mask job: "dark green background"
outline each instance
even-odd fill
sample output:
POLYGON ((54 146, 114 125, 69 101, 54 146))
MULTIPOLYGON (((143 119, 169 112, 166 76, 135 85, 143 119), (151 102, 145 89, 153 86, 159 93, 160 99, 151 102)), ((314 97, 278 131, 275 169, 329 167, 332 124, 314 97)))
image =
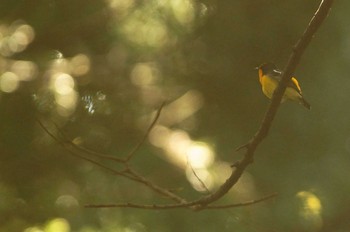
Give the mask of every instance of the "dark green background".
MULTIPOLYGON (((24 51, 6 56, 0 56, 0 64, 20 60, 33 61, 38 67, 33 81, 21 82, 17 90, 11 93, 0 92, 0 231, 52 232, 65 230, 51 228, 59 220, 69 224, 71 231, 85 232, 102 231, 333 231, 350 231, 348 216, 350 212, 350 92, 350 77, 348 73, 350 58, 349 1, 336 1, 329 15, 307 49, 296 71, 305 96, 313 108, 309 112, 296 103, 287 102, 281 105, 269 135, 257 150, 255 161, 246 171, 252 182, 252 189, 241 189, 247 192, 247 200, 275 192, 279 194, 275 199, 243 208, 196 212, 183 209, 164 211, 148 211, 133 209, 85 209, 83 204, 132 202, 146 204, 171 202, 157 195, 145 187, 115 176, 95 166, 73 157, 45 133, 34 120, 39 117, 51 131, 55 131, 55 121, 68 138, 82 137, 87 148, 119 157, 128 153, 143 135, 147 124, 139 124, 166 99, 171 103, 189 90, 199 91, 204 103, 200 110, 182 122, 171 125, 171 129, 185 130, 193 140, 205 142, 214 149, 216 162, 234 163, 240 156, 234 149, 248 141, 258 128, 270 101, 261 92, 255 67, 264 61, 274 61, 280 68, 284 67, 294 45, 305 29, 320 1, 283 1, 271 0, 249 1, 190 0, 166 1, 115 1, 134 3, 127 10, 110 8, 107 1, 55 0, 2 0, 0 6, 0 26, 4 34, 19 19, 34 28, 35 38, 24 51), (47 72, 60 53, 68 60, 80 53, 90 58, 90 71, 84 76, 89 82, 79 82, 81 77, 74 77, 79 100, 72 115, 63 116, 57 113, 54 94, 49 84, 47 72), (161 78, 152 85, 161 92, 152 102, 146 102, 142 90, 131 83, 130 74, 137 63, 153 64, 160 73, 161 78), (164 44, 138 43, 150 35, 137 29, 134 36, 128 36, 122 29, 136 17, 141 26, 150 22, 163 24, 169 38, 164 44), (305 216, 305 201, 296 194, 305 191, 321 201, 322 208, 317 216, 305 216), (181 4, 192 9, 193 21, 184 23, 175 18, 181 4), (76 200, 76 204, 57 204, 59 196, 69 196, 76 200), (87 112, 88 103, 96 107, 93 114, 87 112), (168 2, 180 4, 172 10, 167 6, 168 2), (102 93, 106 99, 97 97, 102 93)), ((196 199, 204 194, 194 190, 188 182, 184 171, 161 157, 164 152, 146 141, 131 162, 140 173, 166 188, 177 189, 177 193, 189 199, 196 199)), ((241 202, 245 200, 233 192, 219 203, 241 202)), ((0 75, 8 71, 8 65, 0 65, 0 75)))

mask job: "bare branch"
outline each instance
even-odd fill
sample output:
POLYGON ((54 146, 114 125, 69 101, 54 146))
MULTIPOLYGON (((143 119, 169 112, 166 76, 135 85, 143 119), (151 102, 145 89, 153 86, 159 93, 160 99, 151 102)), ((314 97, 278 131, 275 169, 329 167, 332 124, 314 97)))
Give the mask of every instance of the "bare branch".
POLYGON ((187 163, 190 168, 192 172, 196 178, 200 183, 201 185, 205 190, 209 195, 210 193, 210 191, 206 185, 203 181, 197 174, 193 168, 190 162, 187 160, 187 163))
POLYGON ((76 148, 76 149, 91 155, 93 155, 100 158, 114 161, 118 163, 125 163, 125 161, 124 159, 115 157, 115 156, 104 154, 90 150, 75 144, 73 142, 69 141, 67 141, 68 144, 74 148, 76 148))
POLYGON ((36 119, 37 122, 44 131, 59 144, 68 151, 71 155, 84 160, 102 168, 110 172, 114 175, 122 176, 134 181, 136 181, 135 177, 132 176, 125 173, 125 171, 117 171, 100 163, 96 161, 79 154, 78 154, 67 148, 66 144, 59 139, 45 127, 39 119, 36 119))
POLYGON ((150 132, 153 128, 158 120, 162 110, 164 107, 166 102, 163 102, 157 111, 155 116, 153 120, 143 137, 139 142, 131 151, 126 157, 125 160, 126 162, 129 161, 138 150, 147 138, 150 132))
MULTIPOLYGON (((65 142, 74 148, 75 148, 81 151, 97 157, 114 161, 120 163, 124 163, 128 162, 142 145, 147 138, 150 132, 153 128, 158 120, 162 110, 165 106, 165 102, 163 102, 157 111, 155 116, 147 130, 142 138, 139 142, 125 158, 118 158, 114 156, 109 155, 90 150, 75 144, 71 141, 66 139, 65 142)), ((64 138, 66 137, 64 134, 57 125, 57 124, 53 122, 53 123, 58 131, 62 134, 64 138)))
MULTIPOLYGON (((117 171, 103 164, 92 159, 88 158, 73 151, 67 147, 67 144, 59 139, 51 132, 45 127, 39 119, 36 119, 38 123, 45 132, 59 144, 68 151, 71 155, 91 163, 104 169, 110 172, 114 175, 121 176, 136 182, 144 184, 146 186, 161 195, 170 199, 174 200, 175 202, 182 203, 186 203, 186 200, 178 196, 172 192, 152 183, 152 182, 140 175, 130 168, 127 162, 124 162, 125 169, 121 171, 117 171)), ((100 157, 100 153, 99 156, 97 157, 100 157)), ((90 150, 89 153, 91 152, 90 150)))
POLYGON ((187 201, 172 192, 168 190, 158 186, 153 183, 137 173, 134 170, 130 169, 128 171, 129 175, 130 174, 139 182, 145 185, 161 195, 173 200, 174 201, 182 204, 187 203, 187 201))
POLYGON ((317 30, 327 16, 334 0, 323 0, 310 22, 307 28, 300 39, 297 43, 291 55, 281 81, 273 96, 272 100, 259 129, 253 137, 247 144, 240 147, 239 149, 246 148, 246 152, 241 160, 235 163, 235 167, 229 178, 226 181, 216 192, 205 197, 198 201, 198 204, 203 206, 213 202, 219 199, 223 196, 235 185, 247 166, 252 163, 255 150, 261 142, 267 135, 277 111, 283 95, 286 88, 286 84, 291 77, 303 53, 317 30))
POLYGON ((215 205, 211 206, 209 205, 199 208, 194 207, 190 207, 193 206, 193 202, 181 204, 155 205, 157 204, 151 205, 146 205, 130 203, 112 204, 101 204, 95 205, 93 204, 85 205, 86 208, 134 208, 150 210, 163 210, 179 208, 183 208, 195 210, 212 209, 223 209, 241 207, 256 204, 270 199, 278 195, 276 194, 278 193, 274 193, 256 200, 253 200, 245 202, 235 204, 221 205, 215 205))
MULTIPOLYGON (((54 125, 56 129, 62 137, 63 139, 63 141, 57 138, 56 141, 59 140, 60 143, 64 143, 65 146, 70 146, 80 151, 97 157, 114 161, 118 163, 125 163, 125 160, 121 158, 119 158, 109 155, 97 152, 80 146, 76 144, 69 139, 67 137, 65 134, 54 121, 51 121, 53 125, 54 125)), ((47 131, 47 127, 43 130, 47 131)), ((43 127, 43 125, 40 126, 43 127)))
MULTIPOLYGON (((311 20, 308 26, 293 50, 283 74, 279 85, 274 93, 270 104, 259 129, 249 142, 238 148, 238 150, 245 148, 246 150, 243 158, 235 163, 231 174, 227 180, 214 192, 194 201, 189 202, 170 191, 154 184, 130 168, 128 163, 147 138, 148 135, 156 123, 160 115, 162 109, 165 103, 162 104, 145 134, 141 140, 121 162, 124 163, 125 169, 119 172, 114 170, 84 156, 78 155, 71 151, 70 153, 82 159, 86 160, 114 173, 116 175, 122 176, 143 184, 161 195, 169 198, 178 203, 165 205, 144 205, 129 203, 122 204, 88 205, 85 207, 92 208, 100 208, 111 207, 128 208, 151 209, 156 210, 180 208, 186 208, 194 210, 211 209, 217 209, 230 208, 255 204, 265 200, 270 199, 276 195, 275 193, 257 200, 235 204, 223 205, 210 205, 214 202, 222 198, 237 182, 249 164, 253 163, 254 154, 258 146, 267 136, 278 109, 287 84, 301 58, 301 57, 312 38, 326 17, 334 0, 322 0, 321 4, 311 20)), ((62 142, 46 129, 39 121, 39 123, 47 133, 63 146, 66 148, 66 144, 62 142)), ((99 156, 102 159, 107 157, 99 156)))
POLYGON ((274 193, 263 197, 259 199, 249 201, 240 203, 224 205, 209 205, 204 208, 206 209, 218 209, 233 208, 245 206, 256 204, 273 198, 277 196, 278 194, 276 193, 274 193))

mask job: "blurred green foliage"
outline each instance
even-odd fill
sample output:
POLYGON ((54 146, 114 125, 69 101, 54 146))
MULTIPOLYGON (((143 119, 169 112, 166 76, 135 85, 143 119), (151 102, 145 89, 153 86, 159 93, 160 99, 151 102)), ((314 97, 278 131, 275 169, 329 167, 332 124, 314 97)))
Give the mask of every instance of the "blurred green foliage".
MULTIPOLYGON (((227 167, 238 159, 240 154, 233 151, 245 142, 257 131, 269 102, 261 92, 254 67, 265 61, 274 61, 280 68, 284 67, 294 45, 308 24, 320 1, 283 1, 271 0, 249 1, 142 0, 70 1, 66 0, 24 1, 3 0, 0 9, 0 231, 50 232, 139 231, 350 231, 349 216, 350 115, 349 78, 346 70, 350 59, 350 43, 348 1, 336 1, 329 16, 307 49, 296 72, 306 97, 312 105, 312 111, 307 111, 297 104, 288 102, 281 106, 268 137, 258 149, 254 163, 247 171, 242 180, 220 203, 244 202, 276 191, 279 195, 276 199, 247 207, 213 211, 193 212, 181 209, 165 211, 146 211, 134 209, 85 209, 84 204, 133 202, 142 204, 171 203, 143 186, 112 175, 96 166, 71 156, 38 125, 35 118, 40 118, 50 131, 58 135, 63 132, 65 138, 92 150, 120 157, 128 153, 142 137, 154 112, 165 99, 169 104, 161 116, 158 129, 135 155, 132 163, 140 173, 159 184, 189 199, 196 199, 204 194, 192 178, 177 147, 184 141, 190 142, 194 151, 206 152, 207 160, 192 158, 199 171, 210 176, 207 183, 214 190, 227 176, 227 167), (162 139, 163 134, 183 139, 174 140, 169 148, 162 139)), ((104 162, 117 169, 117 164, 104 162)))

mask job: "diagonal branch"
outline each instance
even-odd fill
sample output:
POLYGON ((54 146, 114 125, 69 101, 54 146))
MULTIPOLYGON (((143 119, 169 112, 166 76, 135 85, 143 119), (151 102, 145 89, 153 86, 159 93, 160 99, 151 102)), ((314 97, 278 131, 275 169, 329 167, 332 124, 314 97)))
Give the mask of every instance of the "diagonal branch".
MULTIPOLYGON (((281 100, 286 88, 287 83, 293 74, 300 60, 302 55, 316 32, 327 16, 334 0, 322 0, 318 9, 315 13, 303 34, 295 46, 284 71, 279 85, 274 93, 270 104, 259 129, 247 144, 243 145, 238 149, 246 148, 243 158, 235 163, 231 174, 227 180, 214 192, 196 200, 188 201, 174 194, 170 191, 160 187, 154 184, 131 169, 129 167, 128 163, 146 139, 159 117, 164 104, 164 102, 157 112, 155 117, 144 136, 141 140, 127 156, 122 161, 126 169, 120 172, 116 172, 94 161, 80 157, 99 166, 114 172, 114 174, 122 176, 143 184, 158 193, 169 198, 178 203, 165 205, 143 205, 130 203, 102 205, 88 205, 85 207, 94 208, 112 207, 127 208, 152 209, 155 210, 166 209, 185 208, 195 210, 229 208, 243 206, 257 203, 275 197, 276 193, 256 200, 237 204, 223 205, 210 205, 214 202, 222 198, 237 182, 249 164, 253 162, 254 155, 256 150, 259 145, 267 136, 280 104, 281 100)), ((45 131, 52 136, 46 129, 45 131)), ((65 145, 62 141, 60 144, 65 145)))
POLYGON ((125 162, 128 162, 133 156, 145 141, 158 120, 162 110, 164 107, 166 103, 167 102, 163 102, 157 111, 155 116, 153 120, 147 130, 143 137, 139 142, 131 151, 126 157, 125 160, 125 162))
POLYGON ((38 119, 36 119, 37 122, 44 131, 53 139, 64 148, 69 152, 69 154, 80 159, 82 159, 86 161, 104 169, 112 173, 113 175, 122 176, 131 180, 136 181, 137 181, 137 179, 131 175, 125 173, 125 171, 118 171, 113 169, 94 160, 79 154, 71 150, 67 147, 66 143, 62 141, 58 138, 44 126, 42 122, 38 119))
POLYGON ((204 206, 219 199, 225 195, 237 182, 248 165, 253 162, 254 153, 258 146, 267 135, 270 129, 273 120, 276 114, 286 87, 287 82, 291 77, 295 70, 297 65, 300 61, 301 57, 312 38, 324 20, 326 18, 334 0, 322 0, 318 9, 311 20, 308 26, 294 48, 284 72, 280 83, 273 95, 272 100, 259 129, 250 141, 245 145, 241 147, 247 148, 243 158, 235 163, 235 168, 228 179, 226 181, 217 191, 212 194, 205 197, 198 201, 198 204, 204 206))
MULTIPOLYGON (((143 143, 158 120, 165 103, 162 103, 150 125, 144 135, 142 140, 138 143, 129 155, 124 158, 118 158, 108 155, 100 153, 81 147, 66 139, 62 140, 55 135, 47 129, 39 119, 36 120, 40 127, 53 139, 66 150, 68 151, 70 155, 74 156, 91 163, 106 170, 110 172, 114 175, 121 176, 144 185, 155 192, 176 202, 179 204, 187 203, 186 200, 168 190, 157 185, 153 183, 133 170, 130 165, 129 162, 134 153, 136 152, 143 143), (96 157, 115 161, 124 165, 124 169, 118 171, 103 164, 86 156, 87 155, 92 155, 96 157), (86 154, 82 155, 77 152, 78 151, 86 154)), ((56 129, 60 135, 64 138, 66 137, 57 125, 58 124, 52 123, 55 125, 56 129)))

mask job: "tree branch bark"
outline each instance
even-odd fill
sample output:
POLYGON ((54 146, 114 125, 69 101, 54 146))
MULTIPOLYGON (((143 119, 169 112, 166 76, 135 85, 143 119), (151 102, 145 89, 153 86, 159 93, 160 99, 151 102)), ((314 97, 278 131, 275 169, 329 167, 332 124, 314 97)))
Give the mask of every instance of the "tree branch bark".
MULTIPOLYGON (((292 76, 300 60, 302 55, 320 26, 327 16, 334 0, 322 0, 319 7, 312 18, 309 24, 294 48, 283 73, 282 78, 276 90, 273 95, 271 102, 265 115, 260 127, 250 141, 237 149, 247 148, 243 158, 232 165, 233 169, 231 174, 227 180, 216 191, 201 198, 189 202, 177 195, 154 184, 131 169, 128 163, 133 157, 135 153, 144 142, 158 119, 163 105, 159 109, 155 117, 141 141, 136 146, 124 159, 118 159, 113 161, 124 164, 126 169, 122 171, 116 171, 91 159, 76 154, 72 152, 70 153, 78 157, 110 171, 115 174, 143 184, 161 195, 165 196, 176 202, 175 204, 161 205, 142 205, 130 203, 119 204, 87 205, 86 207, 92 208, 111 207, 121 207, 147 209, 163 209, 186 208, 194 210, 228 208, 254 204, 271 198, 277 195, 275 194, 256 200, 244 203, 225 205, 211 205, 215 202, 223 197, 237 182, 245 170, 253 161, 255 152, 260 143, 265 139, 268 134, 286 88, 286 85, 292 76)), ((93 152, 88 154, 105 159, 111 159, 110 157, 93 152)), ((66 144, 61 142, 53 135, 39 122, 39 123, 46 131, 51 136, 58 141, 64 148, 66 144)))
POLYGON ((266 136, 267 136, 274 118, 276 114, 286 87, 286 85, 292 76, 300 60, 302 55, 320 26, 327 16, 334 0, 322 0, 317 10, 311 20, 308 26, 294 48, 282 76, 282 78, 278 86, 273 95, 271 102, 259 129, 250 141, 245 145, 240 148, 244 147, 247 149, 243 158, 234 165, 235 169, 223 185, 214 193, 201 199, 197 204, 204 206, 219 199, 227 193, 237 182, 248 165, 253 162, 254 153, 258 146, 266 136))

